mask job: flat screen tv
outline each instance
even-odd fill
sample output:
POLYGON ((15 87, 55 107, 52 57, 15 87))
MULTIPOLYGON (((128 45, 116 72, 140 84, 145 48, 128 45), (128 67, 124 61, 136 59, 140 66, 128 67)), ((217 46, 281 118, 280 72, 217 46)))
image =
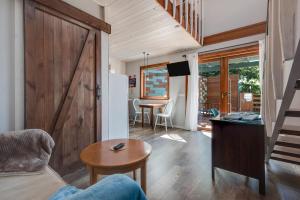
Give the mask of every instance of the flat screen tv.
POLYGON ((190 75, 190 70, 188 61, 182 61, 184 62, 179 62, 175 63, 167 64, 167 66, 169 74, 170 77, 179 76, 183 76, 190 75))

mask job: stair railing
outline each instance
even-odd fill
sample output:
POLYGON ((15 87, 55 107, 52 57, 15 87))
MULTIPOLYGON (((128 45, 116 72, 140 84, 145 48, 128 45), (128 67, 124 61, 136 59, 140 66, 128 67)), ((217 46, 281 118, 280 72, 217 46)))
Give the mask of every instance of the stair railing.
POLYGON ((202 24, 203 14, 202 9, 203 5, 202 0, 157 0, 162 7, 175 19, 176 19, 181 26, 186 29, 186 31, 190 33, 193 37, 196 40, 202 45, 203 41, 202 36, 203 38, 202 29, 202 24))
POLYGON ((284 94, 280 108, 275 124, 269 146, 268 151, 267 157, 267 161, 269 160, 274 149, 275 144, 279 136, 279 131, 282 129, 286 115, 286 111, 289 110, 291 104, 294 97, 296 91, 295 86, 296 88, 297 81, 300 77, 300 41, 299 41, 293 63, 288 80, 284 94))

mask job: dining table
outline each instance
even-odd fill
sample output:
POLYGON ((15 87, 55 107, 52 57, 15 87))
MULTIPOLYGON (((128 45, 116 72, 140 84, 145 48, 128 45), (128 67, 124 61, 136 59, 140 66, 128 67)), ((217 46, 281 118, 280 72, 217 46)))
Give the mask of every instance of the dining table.
POLYGON ((154 109, 161 109, 165 107, 166 105, 167 104, 159 103, 143 103, 139 104, 140 109, 141 107, 142 113, 142 127, 144 127, 144 111, 145 107, 146 109, 150 109, 150 124, 153 129, 154 129, 154 109))

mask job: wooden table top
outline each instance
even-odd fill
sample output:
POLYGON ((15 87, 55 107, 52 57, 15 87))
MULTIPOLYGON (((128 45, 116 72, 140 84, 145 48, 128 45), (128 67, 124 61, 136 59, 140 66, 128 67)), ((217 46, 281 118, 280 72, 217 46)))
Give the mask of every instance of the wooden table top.
POLYGON ((94 167, 110 168, 117 167, 124 167, 136 164, 148 158, 152 150, 152 146, 145 142, 140 140, 128 139, 114 139, 116 140, 111 140, 100 142, 95 143, 90 145, 83 150, 80 155, 81 160, 87 165, 94 167), (124 149, 119 151, 115 151, 111 150, 111 147, 120 143, 125 143, 124 149))
POLYGON ((150 103, 143 103, 138 105, 141 107, 148 108, 159 107, 163 107, 167 104, 150 103))

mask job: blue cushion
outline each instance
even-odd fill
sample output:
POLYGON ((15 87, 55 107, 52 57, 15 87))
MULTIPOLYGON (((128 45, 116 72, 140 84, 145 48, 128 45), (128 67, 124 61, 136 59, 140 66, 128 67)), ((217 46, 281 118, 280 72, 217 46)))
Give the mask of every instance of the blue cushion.
POLYGON ((78 189, 72 186, 66 186, 62 188, 49 199, 50 200, 108 200, 146 200, 145 194, 137 183, 127 176, 125 175, 113 175, 105 178, 99 182, 95 184, 84 190, 78 189))

